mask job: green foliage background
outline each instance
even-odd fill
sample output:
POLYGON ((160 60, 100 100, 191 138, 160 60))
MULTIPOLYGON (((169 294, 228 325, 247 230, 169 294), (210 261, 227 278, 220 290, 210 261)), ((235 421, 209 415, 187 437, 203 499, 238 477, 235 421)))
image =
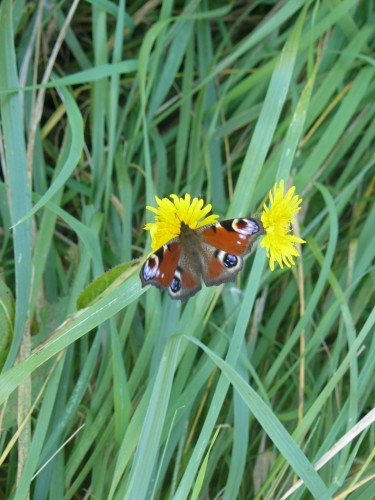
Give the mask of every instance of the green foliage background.
POLYGON ((374 61, 375 14, 373 2, 348 0, 265 2, 186 1, 114 2, 102 0, 63 2, 0 2, 0 107, 1 111, 0 254, 0 363, 0 498, 175 498, 282 498, 299 478, 292 498, 375 498, 374 435, 375 360, 374 305, 375 206, 374 201, 375 70, 374 61), (269 272, 263 249, 256 250, 236 283, 203 290, 185 304, 170 300, 164 292, 139 286, 139 259, 150 250, 143 226, 147 219, 144 206, 169 193, 201 195, 223 218, 258 212, 275 181, 284 178, 305 199, 296 230, 307 240, 297 267, 269 272), (322 458, 327 461, 317 473, 313 465, 322 458))

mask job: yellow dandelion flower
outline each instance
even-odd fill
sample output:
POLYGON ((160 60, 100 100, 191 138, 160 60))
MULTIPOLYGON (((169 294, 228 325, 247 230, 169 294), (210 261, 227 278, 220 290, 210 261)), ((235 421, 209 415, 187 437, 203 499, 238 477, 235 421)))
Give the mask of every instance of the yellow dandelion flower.
POLYGON ((181 222, 183 222, 192 229, 197 229, 206 225, 215 223, 219 216, 214 214, 205 217, 212 209, 211 204, 204 206, 204 199, 196 197, 192 199, 189 194, 185 194, 184 198, 180 198, 175 194, 171 194, 170 197, 173 201, 167 198, 160 199, 155 197, 158 207, 145 206, 146 208, 155 214, 155 222, 146 224, 144 228, 150 231, 152 241, 151 244, 152 250, 155 251, 172 239, 180 236, 181 230, 181 222))
POLYGON ((295 264, 294 257, 298 257, 299 254, 295 246, 296 243, 306 243, 303 239, 291 234, 292 228, 292 224, 295 219, 295 215, 300 211, 302 200, 299 196, 294 194, 295 190, 294 186, 289 189, 284 196, 284 182, 282 179, 279 185, 275 184, 274 188, 269 193, 270 208, 265 203, 261 219, 266 233, 259 246, 266 248, 270 268, 273 272, 276 261, 282 269, 284 263, 288 268, 295 264))

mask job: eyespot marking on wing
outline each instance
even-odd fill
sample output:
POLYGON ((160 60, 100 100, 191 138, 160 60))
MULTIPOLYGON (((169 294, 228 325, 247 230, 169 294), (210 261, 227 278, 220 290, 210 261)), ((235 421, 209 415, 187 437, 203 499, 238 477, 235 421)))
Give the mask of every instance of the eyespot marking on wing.
POLYGON ((162 247, 149 257, 143 265, 141 271, 141 276, 142 280, 146 282, 153 279, 157 276, 160 265, 163 260, 164 247, 162 247))
POLYGON ((181 274, 181 269, 178 267, 175 272, 174 276, 171 283, 169 287, 170 291, 170 292, 172 296, 178 294, 178 293, 181 289, 182 285, 181 274))
POLYGON ((241 266, 241 262, 239 258, 237 256, 227 252, 225 252, 221 250, 216 250, 214 256, 219 260, 223 267, 230 269, 236 270, 236 268, 240 268, 241 266))
POLYGON ((235 231, 241 234, 248 235, 253 235, 259 233, 261 229, 260 228, 258 222, 253 219, 247 219, 244 218, 240 219, 234 219, 232 222, 232 226, 235 231))

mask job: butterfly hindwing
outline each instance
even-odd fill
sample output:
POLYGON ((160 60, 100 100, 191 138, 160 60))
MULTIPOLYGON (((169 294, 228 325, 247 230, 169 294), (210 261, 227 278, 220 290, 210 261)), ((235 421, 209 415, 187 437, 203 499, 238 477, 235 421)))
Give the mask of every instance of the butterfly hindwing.
POLYGON ((206 244, 206 249, 201 255, 202 267, 201 265, 203 280, 207 286, 211 286, 218 285, 222 283, 234 280, 236 276, 243 266, 243 261, 242 257, 234 255, 207 245, 206 244))
POLYGON ((200 276, 199 272, 194 272, 188 267, 182 267, 178 266, 172 282, 168 290, 169 295, 174 299, 178 299, 184 301, 191 297, 201 289, 201 285, 200 276))
POLYGON ((199 268, 196 263, 192 262, 182 248, 178 237, 159 249, 146 260, 141 269, 140 276, 143 287, 150 284, 167 291, 171 298, 176 299, 185 300, 196 293, 201 287, 199 268))

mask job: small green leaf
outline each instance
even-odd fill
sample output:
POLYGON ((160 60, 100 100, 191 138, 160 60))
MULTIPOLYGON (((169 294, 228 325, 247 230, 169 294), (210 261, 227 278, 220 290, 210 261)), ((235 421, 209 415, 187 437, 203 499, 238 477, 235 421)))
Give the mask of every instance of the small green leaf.
POLYGON ((121 264, 111 269, 94 280, 87 286, 79 296, 77 300, 77 310, 83 309, 94 302, 94 301, 118 279, 122 282, 126 280, 134 271, 134 267, 138 264, 138 260, 133 261, 121 264))

